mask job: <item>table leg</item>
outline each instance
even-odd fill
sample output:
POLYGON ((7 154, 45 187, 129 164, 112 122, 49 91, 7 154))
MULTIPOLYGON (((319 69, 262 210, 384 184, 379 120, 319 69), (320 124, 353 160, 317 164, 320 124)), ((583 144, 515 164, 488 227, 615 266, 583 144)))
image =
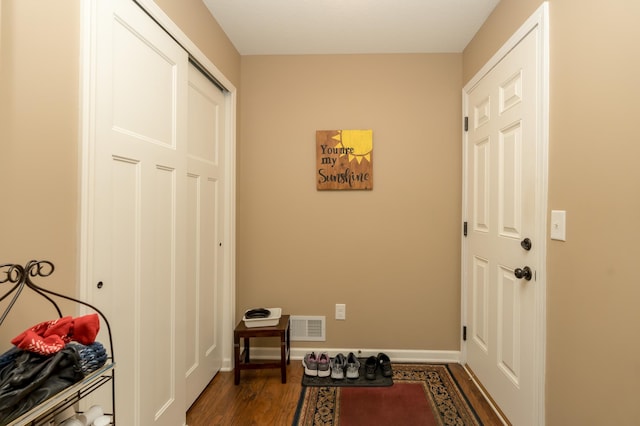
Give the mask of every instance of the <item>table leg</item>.
POLYGON ((287 364, 290 364, 290 341, 291 343, 290 334, 290 328, 288 324, 287 326, 286 333, 286 337, 287 355, 287 364))
POLYGON ((245 337, 244 340, 245 361, 245 363, 249 363, 250 361, 250 342, 248 337, 245 337))
POLYGON ((287 363, 286 358, 287 358, 286 349, 286 338, 285 333, 281 333, 281 338, 281 380, 283 384, 286 383, 286 367, 287 363))
POLYGON ((238 385, 240 380, 240 339, 238 335, 234 333, 234 381, 235 385, 238 385))

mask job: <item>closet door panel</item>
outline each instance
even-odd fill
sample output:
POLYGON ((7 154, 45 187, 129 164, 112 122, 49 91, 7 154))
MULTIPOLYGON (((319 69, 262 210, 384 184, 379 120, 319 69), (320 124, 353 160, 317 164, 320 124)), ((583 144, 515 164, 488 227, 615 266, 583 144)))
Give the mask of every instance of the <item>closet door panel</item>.
POLYGON ((142 247, 147 248, 142 252, 141 265, 142 269, 140 311, 142 321, 140 337, 140 349, 142 383, 148 386, 149 395, 148 406, 155 417, 160 417, 163 413, 175 400, 176 364, 175 360, 177 347, 176 313, 176 282, 178 278, 174 260, 179 239, 175 234, 175 227, 177 207, 175 203, 177 172, 173 169, 165 167, 156 167, 151 178, 152 191, 149 201, 153 210, 143 227, 142 247))
POLYGON ((184 352, 186 257, 186 128, 188 55, 133 2, 126 0, 97 2, 95 134, 95 187, 93 191, 93 237, 92 276, 105 284, 100 288, 94 287, 91 296, 98 307, 103 308, 112 325, 116 366, 116 411, 118 424, 138 426, 185 424, 184 352))
POLYGON ((176 112, 172 107, 175 103, 175 91, 176 67, 175 58, 168 57, 158 46, 148 44, 148 40, 144 35, 137 32, 120 19, 116 18, 114 25, 113 63, 118 65, 113 68, 113 121, 114 129, 142 140, 172 147, 176 147, 176 112), (154 99, 155 103, 149 103, 148 99, 154 99))
POLYGON ((188 249, 189 289, 186 304, 191 316, 187 328, 193 328, 187 339, 186 390, 186 409, 190 406, 222 366, 222 305, 223 261, 222 232, 224 225, 223 213, 224 199, 223 175, 224 171, 224 144, 226 117, 224 93, 210 81, 193 64, 189 68, 188 113, 188 161, 189 191, 188 208, 189 222, 188 249))

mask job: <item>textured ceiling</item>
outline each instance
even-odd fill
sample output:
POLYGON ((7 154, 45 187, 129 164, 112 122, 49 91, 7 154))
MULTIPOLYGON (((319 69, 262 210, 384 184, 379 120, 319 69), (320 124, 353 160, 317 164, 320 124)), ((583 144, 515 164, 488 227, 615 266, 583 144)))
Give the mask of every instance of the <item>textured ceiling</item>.
POLYGON ((202 0, 241 55, 308 54, 406 53, 461 52, 465 47, 500 0, 202 0))

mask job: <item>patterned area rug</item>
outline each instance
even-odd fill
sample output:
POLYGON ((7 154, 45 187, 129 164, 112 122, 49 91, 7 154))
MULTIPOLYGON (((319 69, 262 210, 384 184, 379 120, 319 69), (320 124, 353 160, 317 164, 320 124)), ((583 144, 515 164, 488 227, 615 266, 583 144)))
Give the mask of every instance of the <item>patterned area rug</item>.
MULTIPOLYGON (((439 364, 393 364, 393 386, 385 388, 350 388, 330 386, 320 387, 303 387, 293 423, 294 426, 345 426, 403 424, 473 426, 481 426, 482 424, 458 387, 447 366, 439 364), (394 393, 401 395, 402 400, 406 400, 409 393, 399 393, 399 388, 405 384, 421 384, 424 403, 414 401, 409 407, 399 403, 400 400, 394 400, 394 393), (365 395, 353 396, 344 392, 370 392, 369 397, 365 395), (395 420, 390 422, 381 415, 393 415, 395 420), (371 409, 363 409, 362 404, 372 403, 371 409), (430 418, 420 420, 421 416, 430 418)), ((414 394, 416 386, 405 388, 414 394)))

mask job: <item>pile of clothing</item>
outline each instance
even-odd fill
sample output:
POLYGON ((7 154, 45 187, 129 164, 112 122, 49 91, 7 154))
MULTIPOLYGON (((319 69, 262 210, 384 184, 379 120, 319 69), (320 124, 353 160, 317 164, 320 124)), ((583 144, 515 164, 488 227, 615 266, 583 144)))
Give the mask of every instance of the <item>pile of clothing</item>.
POLYGON ((0 356, 0 425, 6 424, 22 415, 52 396, 79 381, 92 372, 104 365, 107 359, 107 354, 104 346, 95 340, 100 328, 99 318, 96 313, 74 318, 70 316, 40 323, 26 330, 10 341, 15 346, 0 356))

